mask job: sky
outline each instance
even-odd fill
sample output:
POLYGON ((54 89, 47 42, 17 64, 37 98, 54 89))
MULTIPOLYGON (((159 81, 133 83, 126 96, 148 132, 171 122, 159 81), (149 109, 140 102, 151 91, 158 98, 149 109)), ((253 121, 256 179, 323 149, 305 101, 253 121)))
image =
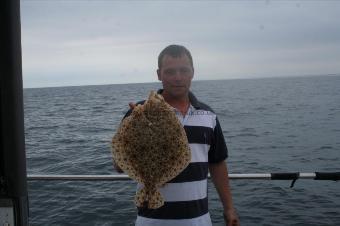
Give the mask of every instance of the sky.
POLYGON ((110 84, 157 82, 157 60, 159 52, 169 44, 178 44, 186 46, 192 53, 195 71, 194 80, 201 80, 293 76, 340 74, 340 1, 177 1, 166 1, 68 0, 21 0, 21 10, 23 82, 25 88, 110 84))

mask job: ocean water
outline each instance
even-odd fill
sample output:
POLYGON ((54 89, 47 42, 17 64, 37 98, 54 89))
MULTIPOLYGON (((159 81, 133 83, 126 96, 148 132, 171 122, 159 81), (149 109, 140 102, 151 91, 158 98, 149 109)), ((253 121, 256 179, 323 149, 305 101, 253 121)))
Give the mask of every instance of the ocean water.
MULTIPOLYGON (((218 115, 229 150, 228 167, 230 173, 306 172, 324 171, 329 172, 340 172, 340 76, 318 76, 312 77, 250 79, 211 81, 193 81, 192 90, 198 98, 212 107, 218 115)), ((28 89, 24 89, 25 128, 28 174, 115 174, 112 165, 110 140, 127 108, 127 102, 142 100, 146 98, 150 90, 156 90, 161 87, 160 83, 111 85, 28 89)), ((262 225, 324 225, 335 226, 340 225, 340 182, 307 180, 299 179, 291 189, 289 181, 253 180, 231 180, 234 204, 237 209, 243 226, 262 225)), ((133 202, 136 184, 132 181, 29 181, 30 225, 134 225, 136 212, 133 202)), ((209 207, 214 225, 223 225, 222 208, 213 185, 209 182, 209 207)))

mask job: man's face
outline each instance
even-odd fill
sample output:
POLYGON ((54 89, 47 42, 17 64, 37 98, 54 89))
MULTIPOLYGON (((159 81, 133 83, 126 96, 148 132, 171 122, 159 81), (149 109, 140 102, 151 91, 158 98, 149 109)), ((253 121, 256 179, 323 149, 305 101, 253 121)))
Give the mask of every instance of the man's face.
POLYGON ((174 57, 167 55, 163 56, 161 69, 157 69, 158 78, 162 83, 165 94, 166 93, 174 98, 182 98, 188 95, 188 93, 194 73, 194 70, 187 55, 184 54, 180 57, 174 57))

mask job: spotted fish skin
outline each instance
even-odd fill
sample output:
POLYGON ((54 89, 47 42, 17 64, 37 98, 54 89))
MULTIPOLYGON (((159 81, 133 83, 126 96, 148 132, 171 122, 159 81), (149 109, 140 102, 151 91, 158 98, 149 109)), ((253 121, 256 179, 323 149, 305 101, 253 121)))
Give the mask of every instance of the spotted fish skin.
POLYGON ((147 100, 143 105, 137 105, 133 110, 131 114, 122 121, 116 133, 112 139, 112 152, 114 160, 120 168, 132 178, 143 185, 143 188, 136 193, 135 200, 135 205, 142 208, 146 202, 148 208, 155 209, 164 205, 164 200, 158 189, 168 181, 175 177, 188 166, 191 158, 191 154, 185 131, 178 119, 172 107, 164 100, 162 96, 153 91, 151 91, 147 100))

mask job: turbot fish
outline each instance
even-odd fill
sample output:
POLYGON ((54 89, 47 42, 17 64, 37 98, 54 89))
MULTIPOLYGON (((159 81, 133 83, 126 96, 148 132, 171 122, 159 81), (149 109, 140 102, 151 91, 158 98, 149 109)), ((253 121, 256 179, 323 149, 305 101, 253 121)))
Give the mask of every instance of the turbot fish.
POLYGON ((142 188, 138 190, 135 196, 135 204, 139 207, 147 207, 152 209, 156 209, 164 205, 164 200, 158 189, 167 182, 175 177, 187 167, 191 158, 191 154, 185 131, 178 119, 172 107, 164 100, 162 96, 151 90, 149 97, 143 105, 137 105, 133 110, 131 114, 122 121, 116 133, 112 139, 112 152, 114 160, 121 169, 133 179, 142 184, 142 188))

